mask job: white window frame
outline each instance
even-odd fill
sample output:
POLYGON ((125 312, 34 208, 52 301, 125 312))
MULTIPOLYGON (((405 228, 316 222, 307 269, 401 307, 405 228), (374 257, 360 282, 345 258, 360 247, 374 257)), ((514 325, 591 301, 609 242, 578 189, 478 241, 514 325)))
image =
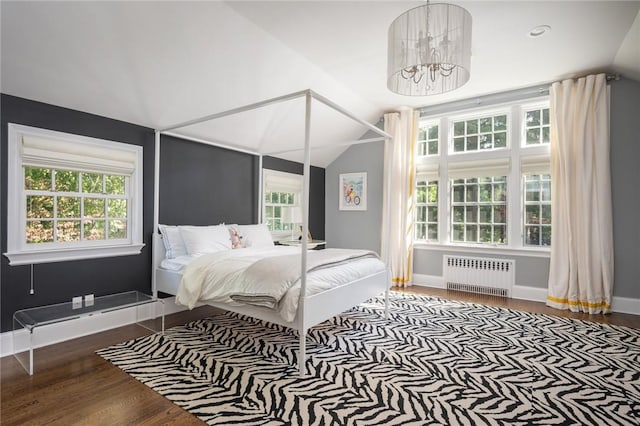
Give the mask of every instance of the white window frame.
MULTIPOLYGON (((292 206, 300 207, 304 183, 302 175, 269 169, 263 169, 263 183, 262 194, 263 198, 267 192, 290 192, 294 194, 294 203, 292 206), (278 182, 275 187, 269 187, 271 178, 278 182)), ((292 230, 272 230, 271 234, 274 240, 285 239, 290 239, 292 234, 292 230)), ((261 222, 266 224, 266 210, 267 204, 263 199, 261 217, 263 218, 261 222)))
POLYGON ((143 237, 143 148, 140 146, 60 132, 17 124, 8 123, 8 171, 7 252, 3 254, 8 258, 10 265, 33 264, 139 254, 144 246, 143 237), (51 160, 51 165, 43 164, 44 168, 60 169, 56 162, 61 160, 78 171, 105 173, 92 168, 81 159, 84 153, 109 150, 133 158, 132 172, 128 175, 129 181, 127 203, 128 212, 127 223, 127 235, 125 239, 33 244, 26 244, 26 192, 24 182, 23 159, 23 147, 22 142, 24 137, 43 139, 74 147, 75 154, 60 153, 59 158, 51 160), (77 160, 77 167, 72 166, 77 160))
POLYGON ((421 125, 438 122, 440 155, 416 157, 416 169, 436 170, 439 187, 438 212, 439 242, 431 242, 414 239, 414 246, 445 251, 452 250, 463 252, 478 252, 478 250, 489 250, 496 254, 509 254, 520 253, 524 255, 549 257, 550 247, 537 247, 524 245, 524 194, 522 188, 523 175, 521 171, 521 162, 526 158, 533 157, 540 162, 550 164, 550 144, 524 146, 522 140, 524 133, 522 124, 526 110, 549 107, 548 95, 524 101, 516 101, 488 107, 481 107, 425 117, 421 118, 421 125), (451 179, 449 175, 449 164, 462 162, 476 163, 481 166, 485 162, 489 165, 507 160, 509 165, 507 176, 507 245, 472 244, 452 242, 451 179), (507 146, 503 148, 496 148, 485 150, 453 152, 453 123, 457 121, 507 114, 507 146))

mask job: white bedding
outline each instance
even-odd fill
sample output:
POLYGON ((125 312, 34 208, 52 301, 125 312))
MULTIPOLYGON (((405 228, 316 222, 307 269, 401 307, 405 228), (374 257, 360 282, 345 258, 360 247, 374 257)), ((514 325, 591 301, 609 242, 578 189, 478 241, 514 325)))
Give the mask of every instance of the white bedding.
MULTIPOLYGON (((185 270, 183 265, 190 263, 194 259, 185 257, 173 259, 169 262, 163 262, 162 266, 167 269, 176 270, 183 269, 192 279, 195 275, 197 279, 182 280, 176 296, 176 303, 193 308, 198 301, 214 301, 236 306, 241 304, 232 300, 231 296, 234 292, 233 282, 245 268, 262 258, 300 253, 300 247, 277 247, 228 250, 198 257, 191 267, 185 270), (203 270, 204 263, 213 263, 217 267, 203 270), (222 284, 216 285, 216 281, 222 284)), ((384 263, 376 258, 371 257, 352 260, 348 263, 328 268, 312 271, 307 274, 307 296, 315 294, 347 283, 366 276, 386 270, 384 263)), ((284 295, 278 304, 277 310, 283 319, 290 322, 295 318, 300 290, 299 279, 284 295)))

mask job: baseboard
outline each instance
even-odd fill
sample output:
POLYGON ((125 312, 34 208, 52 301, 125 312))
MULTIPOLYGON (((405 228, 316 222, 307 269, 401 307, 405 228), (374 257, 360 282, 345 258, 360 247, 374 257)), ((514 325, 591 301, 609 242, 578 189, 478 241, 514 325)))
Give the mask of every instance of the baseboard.
POLYGON ((443 289, 446 287, 442 276, 436 276, 420 274, 413 274, 412 284, 418 286, 430 287, 435 288, 443 289))
MULTIPOLYGON (((54 324, 43 326, 41 332, 34 335, 34 347, 41 347, 50 345, 119 327, 135 323, 136 321, 136 308, 130 308, 117 311, 96 315, 81 318, 54 324)), ((12 355, 16 349, 14 346, 14 339, 13 332, 9 331, 0 334, 0 357, 12 355)), ((163 299, 165 316, 174 313, 188 309, 184 306, 176 305, 173 298, 163 299)), ((26 349, 28 335, 26 330, 22 330, 17 333, 18 349, 19 352, 26 349)))
MULTIPOLYGON (((547 288, 534 287, 528 286, 516 285, 513 287, 512 298, 516 299, 532 301, 545 303, 547 295, 547 288)), ((640 299, 632 298, 618 297, 614 296, 612 302, 612 312, 623 313, 627 314, 640 315, 640 299)), ((446 288, 443 277, 421 274, 413 274, 412 285, 442 289, 446 288)))

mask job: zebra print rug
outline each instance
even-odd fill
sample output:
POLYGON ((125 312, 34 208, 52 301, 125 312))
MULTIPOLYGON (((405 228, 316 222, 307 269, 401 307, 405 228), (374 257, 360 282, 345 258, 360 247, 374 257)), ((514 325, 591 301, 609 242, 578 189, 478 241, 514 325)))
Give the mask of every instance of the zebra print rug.
POLYGON ((164 334, 151 335, 100 350, 98 354, 151 388, 209 424, 274 425, 542 425, 640 425, 640 330, 606 325, 409 294, 391 293, 391 319, 383 319, 383 298, 376 298, 311 329, 308 338, 307 378, 298 378, 296 367, 297 332, 228 312, 167 330, 164 334))

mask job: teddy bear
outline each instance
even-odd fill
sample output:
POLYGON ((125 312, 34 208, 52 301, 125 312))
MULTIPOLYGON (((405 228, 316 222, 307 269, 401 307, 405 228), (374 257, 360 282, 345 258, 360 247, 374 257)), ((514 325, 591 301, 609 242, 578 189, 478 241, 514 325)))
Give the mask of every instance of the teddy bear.
POLYGON ((242 243, 242 236, 237 230, 233 230, 231 234, 231 239, 232 247, 233 249, 242 248, 244 247, 242 243))

